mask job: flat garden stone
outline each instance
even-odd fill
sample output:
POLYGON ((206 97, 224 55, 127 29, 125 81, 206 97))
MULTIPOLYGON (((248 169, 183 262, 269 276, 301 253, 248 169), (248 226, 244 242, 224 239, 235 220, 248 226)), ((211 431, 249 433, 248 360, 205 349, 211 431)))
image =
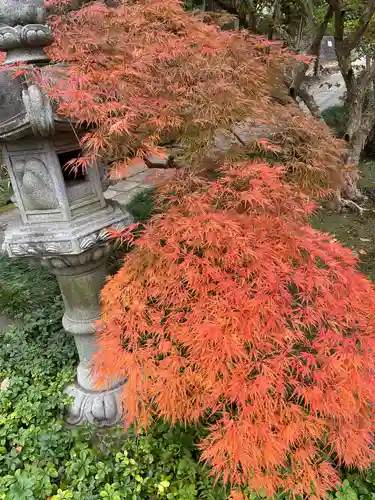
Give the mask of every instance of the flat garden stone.
POLYGON ((138 186, 131 190, 129 190, 125 192, 118 192, 118 194, 116 197, 112 198, 112 200, 120 205, 125 206, 129 205, 137 195, 145 191, 145 186, 138 186))
POLYGON ((145 159, 147 163, 151 168, 156 167, 160 167, 162 168, 167 166, 168 164, 168 158, 162 156, 156 155, 152 155, 145 159))
POLYGON ((0 314, 0 334, 4 333, 14 326, 15 326, 15 322, 10 318, 4 315, 0 314))
POLYGON ((175 175, 176 169, 173 168, 169 169, 157 168, 153 168, 146 171, 133 176, 131 179, 133 182, 137 182, 145 187, 150 187, 157 186, 161 184, 175 175))
POLYGON ((119 194, 118 191, 115 190, 111 188, 108 188, 104 193, 104 195, 105 199, 110 200, 112 199, 119 194))
POLYGON ((127 179, 137 174, 146 170, 148 170, 148 166, 147 165, 143 160, 140 160, 135 163, 133 163, 125 168, 123 172, 119 172, 119 174, 115 176, 114 180, 120 180, 127 179))
MULTIPOLYGON (((137 181, 133 181, 134 177, 134 175, 131 179, 133 180, 125 180, 118 183, 112 186, 111 185, 111 190, 124 192, 129 191, 139 186, 139 182, 137 181)), ((141 175, 143 174, 139 174, 137 175, 141 175)))

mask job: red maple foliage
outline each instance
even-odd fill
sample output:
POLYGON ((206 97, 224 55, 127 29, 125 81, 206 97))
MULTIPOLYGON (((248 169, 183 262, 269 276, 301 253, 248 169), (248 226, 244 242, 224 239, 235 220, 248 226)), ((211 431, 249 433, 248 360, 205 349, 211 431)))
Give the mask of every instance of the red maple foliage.
POLYGON ((213 472, 236 484, 248 484, 255 490, 265 489, 270 495, 280 489, 319 498, 338 481, 336 465, 365 467, 374 456, 370 446, 374 430, 375 292, 369 281, 357 271, 355 255, 328 236, 312 229, 307 223, 312 206, 305 195, 286 181, 284 168, 246 162, 225 167, 217 181, 181 179, 168 188, 167 200, 170 206, 166 213, 154 216, 117 275, 110 279, 103 291, 103 323, 100 335, 100 349, 97 359, 99 373, 108 378, 128 377, 123 396, 129 419, 145 426, 155 414, 174 421, 195 422, 200 419, 214 419, 208 436, 202 444, 203 457, 212 464, 213 472))
MULTIPOLYGON (((112 8, 100 3, 84 5, 81 9, 61 13, 53 19, 54 43, 49 49, 49 54, 54 62, 52 83, 45 81, 48 92, 58 105, 58 113, 74 119, 77 127, 81 126, 87 130, 81 140, 86 154, 81 163, 104 157, 113 161, 113 170, 117 172, 125 168, 130 158, 160 151, 160 146, 174 140, 179 143, 183 164, 195 169, 207 154, 218 129, 230 129, 236 122, 246 119, 278 132, 274 139, 288 157, 290 169, 310 189, 332 187, 342 161, 342 146, 329 135, 327 127, 314 120, 305 118, 295 106, 279 106, 271 99, 272 89, 280 88, 284 69, 295 57, 279 45, 244 32, 221 31, 217 26, 205 24, 198 15, 186 12, 179 0, 118 0, 112 8)), ((58 8, 68 0, 49 0, 58 8)))

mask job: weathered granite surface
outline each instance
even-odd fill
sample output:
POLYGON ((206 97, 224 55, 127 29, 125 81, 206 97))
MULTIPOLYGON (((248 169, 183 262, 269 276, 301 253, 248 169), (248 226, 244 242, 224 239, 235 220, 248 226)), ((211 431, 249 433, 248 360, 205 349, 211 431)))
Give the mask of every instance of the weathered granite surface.
MULTIPOLYGON (((140 193, 146 189, 156 187, 171 178, 175 175, 176 169, 172 168, 154 167, 149 167, 145 162, 140 160, 136 165, 132 165, 128 167, 118 180, 112 181, 112 185, 105 191, 104 196, 106 199, 125 207, 140 193)), ((158 165, 165 165, 165 159, 160 159, 158 165)))
MULTIPOLYGON (((176 170, 171 168, 149 168, 143 161, 135 167, 129 167, 119 180, 116 181, 112 180, 112 185, 103 193, 106 199, 125 207, 141 192, 151 187, 156 187, 170 178, 174 175, 176 170)), ((3 251, 2 246, 4 238, 4 232, 8 224, 15 220, 19 215, 19 210, 17 208, 0 214, 0 253, 3 251)))
POLYGON ((0 50, 6 52, 6 64, 20 61, 25 62, 43 62, 48 61, 48 57, 44 54, 43 47, 49 44, 52 39, 52 34, 51 29, 46 23, 46 11, 43 0, 0 0, 0 50))

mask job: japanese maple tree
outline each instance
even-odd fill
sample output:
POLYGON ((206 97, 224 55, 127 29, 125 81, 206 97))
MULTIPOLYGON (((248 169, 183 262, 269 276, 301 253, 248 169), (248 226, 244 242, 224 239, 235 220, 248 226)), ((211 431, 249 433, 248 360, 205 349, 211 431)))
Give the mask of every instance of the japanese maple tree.
POLYGON ((375 292, 369 281, 357 271, 355 256, 330 237, 313 230, 308 223, 313 196, 338 188, 344 147, 331 136, 324 125, 305 117, 295 106, 281 106, 270 96, 291 56, 277 45, 242 32, 223 32, 185 11, 176 0, 123 0, 111 7, 96 3, 60 14, 55 20, 55 42, 49 51, 61 78, 44 84, 57 104, 59 112, 87 130, 81 141, 89 159, 109 157, 117 168, 124 168, 132 157, 150 154, 171 140, 180 141, 186 170, 158 195, 164 213, 154 216, 124 261, 124 266, 103 289, 103 320, 99 332, 100 347, 96 361, 101 379, 127 377, 124 398, 128 421, 146 426, 154 416, 189 422, 205 421, 210 431, 202 444, 203 458, 211 462, 213 472, 234 484, 272 493, 287 489, 295 496, 321 497, 338 481, 337 467, 342 463, 364 468, 372 459, 374 384, 374 316, 375 292), (218 129, 231 129, 236 122, 247 119, 270 130, 266 137, 231 149, 214 158, 210 149, 218 129), (248 157, 256 150, 273 163, 251 162, 248 157))
POLYGON ((321 498, 338 480, 337 465, 365 467, 374 456, 371 446, 374 429, 375 292, 369 281, 357 271, 354 255, 329 236, 313 230, 307 223, 312 208, 306 196, 285 180, 285 168, 246 162, 225 165, 215 182, 188 178, 176 180, 164 195, 170 207, 165 214, 154 216, 117 275, 109 280, 102 293, 103 313, 97 368, 103 378, 127 377, 123 396, 128 420, 145 426, 155 416, 187 422, 207 421, 210 433, 201 445, 204 458, 212 464, 213 472, 236 484, 245 484, 257 491, 264 490, 269 494, 288 489, 292 494, 321 498))

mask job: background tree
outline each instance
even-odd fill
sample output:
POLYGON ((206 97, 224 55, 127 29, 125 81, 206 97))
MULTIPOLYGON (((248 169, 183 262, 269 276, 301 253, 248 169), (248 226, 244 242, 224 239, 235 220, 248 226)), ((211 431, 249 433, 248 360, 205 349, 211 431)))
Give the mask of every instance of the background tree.
MULTIPOLYGON (((375 99, 374 84, 375 74, 373 33, 375 26, 374 21, 375 1, 370 0, 366 3, 360 3, 351 1, 345 2, 338 0, 327 0, 334 14, 333 25, 335 40, 335 46, 339 67, 346 86, 348 110, 348 121, 344 137, 348 144, 348 152, 347 163, 357 165, 368 137, 375 124, 375 99), (366 58, 365 66, 356 70, 352 63, 361 56, 366 58)), ((358 175, 356 171, 352 169, 347 173, 347 195, 353 199, 362 197, 357 185, 358 175)))
MULTIPOLYGON (((264 2, 257 3, 255 9, 248 6, 247 2, 239 2, 231 0, 219 0, 218 5, 227 11, 242 17, 241 25, 247 29, 268 34, 269 38, 278 37, 285 41, 291 49, 302 52, 312 57, 318 65, 321 42, 324 35, 330 32, 335 38, 335 47, 340 71, 346 86, 347 96, 348 114, 347 129, 344 136, 348 146, 347 164, 357 166, 368 137, 374 127, 375 119, 374 107, 375 101, 374 85, 375 69, 373 65, 375 48, 373 40, 375 26, 374 21, 375 3, 371 0, 365 3, 352 0, 334 0, 318 1, 310 0, 302 2, 277 0, 271 4, 264 2), (356 70, 353 64, 359 57, 365 57, 366 65, 356 70)), ((306 76, 309 64, 293 65, 292 75, 286 73, 286 83, 293 99, 301 98, 314 117, 320 118, 320 111, 308 87, 306 76)), ((346 178, 344 196, 354 200, 362 198, 357 183, 359 177, 357 168, 348 168, 345 174, 346 178)))
MULTIPOLYGON (((297 0, 275 0, 271 1, 265 0, 252 1, 244 0, 216 0, 209 3, 205 2, 202 7, 206 9, 221 9, 239 18, 239 27, 247 29, 254 33, 259 33, 271 40, 277 39, 283 41, 292 50, 298 53, 304 52, 318 62, 321 42, 333 13, 322 0, 310 0, 304 3, 297 0)), ((294 100, 301 98, 313 116, 319 118, 320 111, 306 84, 306 73, 310 64, 293 64, 285 74, 285 84, 294 100)))
MULTIPOLYGON (((114 169, 123 168, 136 156, 143 156, 160 150, 171 141, 180 141, 181 160, 192 169, 200 168, 202 159, 209 155, 219 130, 232 130, 235 124, 244 120, 253 125, 254 138, 272 134, 272 143, 276 151, 282 151, 280 158, 288 158, 292 177, 299 176, 301 185, 318 190, 337 187, 340 182, 340 170, 343 150, 341 144, 333 139, 324 125, 305 117, 296 106, 283 106, 272 100, 272 89, 281 87, 285 68, 295 58, 277 43, 265 41, 246 32, 223 32, 217 26, 204 24, 198 15, 185 13, 181 5, 174 0, 166 0, 162 18, 154 14, 161 9, 159 0, 145 0, 134 3, 124 1, 113 9, 98 2, 56 17, 54 26, 55 40, 49 51, 52 60, 65 65, 43 70, 43 82, 58 107, 59 113, 75 120, 77 125, 87 129, 81 141, 87 155, 79 160, 85 163, 92 159, 110 158, 114 169), (49 85, 48 74, 53 84, 49 85)), ((257 144, 238 142, 235 158, 246 158, 251 148, 257 144)))

